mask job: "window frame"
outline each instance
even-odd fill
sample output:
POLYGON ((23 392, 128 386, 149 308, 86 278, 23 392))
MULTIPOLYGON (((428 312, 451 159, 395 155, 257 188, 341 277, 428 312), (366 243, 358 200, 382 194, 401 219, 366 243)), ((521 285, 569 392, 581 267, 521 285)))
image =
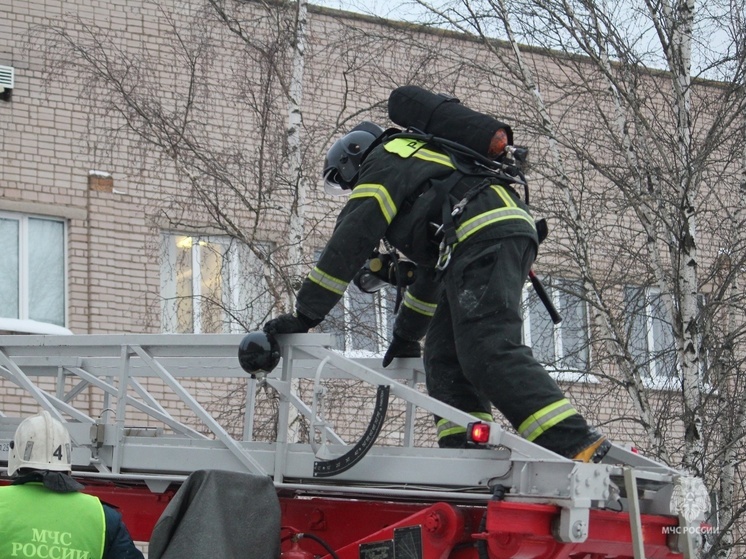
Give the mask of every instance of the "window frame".
POLYGON ((347 317, 351 312, 351 306, 350 302, 355 292, 364 297, 373 297, 370 302, 373 306, 372 311, 376 321, 375 328, 375 340, 376 349, 372 351, 363 349, 351 348, 351 351, 365 355, 370 354, 371 357, 382 357, 391 342, 395 315, 392 310, 397 289, 393 286, 385 286, 373 294, 362 292, 352 282, 346 291, 343 299, 345 303, 346 346, 353 341, 348 325, 347 317))
POLYGON ((578 285, 582 288, 581 279, 552 277, 547 276, 541 280, 552 303, 563 318, 560 323, 554 325, 537 294, 532 292, 533 288, 530 283, 525 284, 522 294, 523 322, 523 343, 534 350, 536 345, 532 343, 532 325, 531 321, 532 297, 536 297, 535 302, 539 312, 546 313, 546 317, 552 328, 552 337, 553 361, 549 363, 541 360, 540 356, 535 356, 555 379, 560 380, 594 382, 598 380, 590 371, 592 360, 592 348, 590 332, 590 314, 588 310, 588 303, 581 297, 577 297, 559 287, 563 284, 578 285), (585 365, 583 369, 569 366, 566 361, 569 357, 565 349, 565 336, 563 331, 576 326, 567 324, 567 319, 563 314, 563 295, 573 297, 583 306, 583 322, 582 329, 585 365))
MULTIPOLYGON (((182 297, 191 299, 191 327, 189 333, 202 334, 205 329, 201 302, 204 271, 202 267, 202 247, 208 244, 221 247, 221 253, 227 274, 225 289, 227 293, 221 294, 221 303, 234 312, 240 311, 247 292, 241 272, 254 267, 257 262, 262 262, 249 247, 229 235, 223 234, 204 234, 179 231, 161 231, 160 289, 161 309, 161 332, 166 333, 179 333, 178 305, 180 298, 176 293, 177 281, 178 254, 170 252, 177 249, 178 237, 192 239, 189 256, 191 280, 191 297, 182 297), (175 267, 167 274, 166 265, 175 267)), ((228 313, 221 311, 223 315, 223 330, 216 333, 244 333, 245 327, 228 313)), ((269 297, 269 289, 264 289, 265 302, 262 320, 269 316, 273 303, 269 297)), ((268 256, 271 251, 271 243, 257 243, 268 256)), ((262 264, 262 282, 266 274, 266 264, 262 264)))
POLYGON ((68 220, 63 217, 31 213, 7 211, 0 210, 0 218, 18 222, 18 312, 16 317, 5 317, 20 320, 32 320, 36 322, 67 328, 69 317, 69 290, 68 269, 69 265, 68 244, 69 227, 68 220), (31 279, 31 272, 29 268, 30 257, 29 220, 46 221, 61 224, 60 242, 61 246, 61 267, 62 325, 55 322, 44 322, 31 317, 30 299, 31 295, 30 285, 31 279))
POLYGON ((645 321, 645 363, 635 362, 636 366, 643 371, 643 382, 647 387, 657 389, 667 389, 672 388, 671 384, 681 379, 681 369, 673 332, 673 325, 668 322, 668 317, 656 316, 656 297, 660 301, 661 305, 665 305, 660 289, 656 286, 624 285, 624 295, 628 335, 628 346, 633 359, 636 359, 636 350, 632 347, 634 336, 634 314, 638 308, 637 302, 629 300, 628 295, 631 291, 641 292, 645 299, 644 308, 640 309, 644 312, 642 317, 645 321), (656 343, 656 321, 668 326, 673 346, 669 349, 659 348, 660 342, 656 343), (674 361, 672 370, 676 374, 666 374, 659 370, 665 365, 659 361, 670 352, 673 356, 674 361))
MULTIPOLYGON (((366 293, 357 288, 354 283, 350 282, 340 300, 330 312, 326 319, 317 327, 318 331, 332 335, 337 349, 349 356, 364 358, 369 357, 375 358, 382 357, 390 344, 395 316, 393 310, 396 294, 396 288, 388 285, 373 293, 366 293), (361 299, 370 298, 369 304, 373 306, 372 313, 375 319, 375 340, 369 336, 363 334, 353 335, 352 327, 355 317, 354 310, 358 304, 352 300, 357 297, 361 299), (358 336, 364 338, 375 343, 376 350, 360 349, 355 347, 358 336), (342 329, 337 328, 341 318, 343 325, 342 329)), ((316 263, 321 255, 321 250, 316 250, 314 254, 316 263)))

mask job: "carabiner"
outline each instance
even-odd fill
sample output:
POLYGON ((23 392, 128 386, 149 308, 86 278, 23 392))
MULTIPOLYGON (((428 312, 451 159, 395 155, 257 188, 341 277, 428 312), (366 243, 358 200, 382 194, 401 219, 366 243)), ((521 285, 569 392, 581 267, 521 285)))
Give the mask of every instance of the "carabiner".
POLYGON ((454 206, 452 210, 451 215, 452 217, 456 217, 462 213, 465 206, 468 203, 469 199, 465 197, 456 204, 454 206))
POLYGON ((439 255, 438 260, 435 266, 436 270, 442 271, 446 269, 449 264, 451 259, 452 249, 452 245, 445 245, 444 239, 439 246, 439 255))

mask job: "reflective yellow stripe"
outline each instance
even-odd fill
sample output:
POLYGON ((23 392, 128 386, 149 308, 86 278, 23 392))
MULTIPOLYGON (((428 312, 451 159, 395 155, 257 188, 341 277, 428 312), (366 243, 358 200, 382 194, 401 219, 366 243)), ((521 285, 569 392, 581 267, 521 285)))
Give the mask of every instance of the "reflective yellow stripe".
POLYGON ((562 399, 543 408, 530 416, 519 426, 518 431, 520 435, 528 441, 532 441, 551 428, 563 420, 578 413, 577 411, 567 399, 562 399))
MULTIPOLYGON (((437 422, 437 436, 438 440, 450 435, 466 433, 466 428, 461 426, 446 419, 442 419, 437 422)), ((491 414, 483 412, 470 412, 471 415, 480 420, 488 422, 492 422, 493 418, 491 414)))
POLYGON ((420 314, 431 317, 433 316, 437 306, 435 303, 430 303, 417 299, 408 292, 405 292, 403 300, 403 305, 420 314))
POLYGON ((353 190, 349 197, 350 199, 355 198, 362 198, 371 197, 377 200, 382 213, 389 225, 396 215, 397 211, 396 207, 388 192, 383 185, 377 184, 358 184, 353 190))
POLYGON ((455 167, 448 155, 440 152, 425 148, 426 142, 418 140, 403 138, 397 138, 385 144, 384 148, 390 153, 394 153, 404 158, 413 157, 442 165, 455 169, 455 167))
POLYGON ((451 426, 447 428, 438 428, 437 437, 438 440, 451 435, 457 434, 461 434, 466 433, 466 428, 455 424, 448 424, 451 426))
POLYGON ((535 230, 535 223, 532 217, 528 212, 516 207, 517 208, 500 208, 491 210, 478 215, 464 222, 456 231, 457 243, 461 242, 478 231, 482 228, 501 221, 517 219, 527 221, 535 230))
MULTIPOLYGON (((493 190, 502 201, 505 207, 491 210, 478 215, 463 223, 456 231, 457 240, 454 246, 463 241, 484 227, 503 221, 512 219, 523 220, 530 224, 532 228, 536 228, 534 219, 528 212, 520 208, 514 199, 502 185, 490 185, 493 190)), ((419 140, 404 138, 397 138, 385 144, 385 150, 405 158, 414 157, 455 168, 450 158, 445 154, 425 148, 426 142, 419 140)), ((386 216, 383 205, 379 200, 382 205, 382 210, 386 216)), ((353 192, 352 197, 356 193, 357 187, 353 192)))
POLYGON ((502 185, 491 185, 491 187, 498 195, 502 200, 506 207, 518 207, 515 201, 505 189, 502 185))
POLYGON ((307 278, 322 287, 339 295, 343 294, 348 284, 345 282, 327 274, 317 267, 314 267, 307 278))
POLYGON ((450 168, 455 169, 455 167, 448 156, 437 152, 426 149, 422 149, 414 154, 414 157, 420 159, 445 166, 450 168))

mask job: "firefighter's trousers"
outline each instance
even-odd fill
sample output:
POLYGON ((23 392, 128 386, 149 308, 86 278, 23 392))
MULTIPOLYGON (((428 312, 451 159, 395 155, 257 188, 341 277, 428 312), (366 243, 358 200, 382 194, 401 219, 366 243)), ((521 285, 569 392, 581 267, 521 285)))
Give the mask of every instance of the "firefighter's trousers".
MULTIPOLYGON (((557 384, 522 342, 522 321, 521 304, 522 290, 536 255, 535 243, 530 238, 517 236, 494 240, 474 240, 459 248, 444 274, 444 290, 426 336, 424 358, 428 391, 430 395, 463 411, 481 416, 490 413, 492 403, 524 437, 550 450, 570 457, 587 444, 591 433, 585 420, 570 404, 557 384), (559 406, 565 409, 561 416, 551 415, 559 406), (540 427, 535 430, 534 417, 540 427)), ((454 429, 455 436, 445 437, 452 441, 465 438, 464 430, 454 429)))

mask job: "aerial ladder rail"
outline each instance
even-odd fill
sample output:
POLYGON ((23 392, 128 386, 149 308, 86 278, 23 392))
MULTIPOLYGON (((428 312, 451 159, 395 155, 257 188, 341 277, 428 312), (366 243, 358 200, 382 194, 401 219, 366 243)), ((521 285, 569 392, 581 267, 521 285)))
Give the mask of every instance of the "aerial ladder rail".
MULTIPOLYGON (((491 423, 488 445, 477 449, 444 449, 415 447, 413 434, 417 409, 467 427, 475 418, 427 396, 415 387, 424 380, 421 359, 399 359, 389 369, 382 369, 378 358, 349 358, 332 348, 332 336, 321 334, 281 335, 282 365, 262 380, 252 379, 238 367, 237 350, 242 335, 130 335, 0 336, 0 377, 68 425, 74 444, 74 473, 101 494, 128 504, 127 510, 143 512, 142 503, 153 501, 152 511, 161 511, 173 489, 195 470, 216 469, 270 476, 283 499, 291 499, 288 516, 299 509, 297 496, 320 507, 328 498, 330 518, 349 505, 349 498, 398 504, 403 509, 386 523, 406 522, 413 502, 425 504, 446 509, 428 512, 430 525, 456 511, 453 521, 477 532, 493 558, 520 556, 527 544, 550 554, 554 545, 579 546, 577 550, 621 546, 616 557, 695 557, 692 537, 679 537, 673 545, 664 530, 700 520, 682 518, 672 497, 682 483, 692 483, 686 475, 615 445, 602 464, 580 464, 551 453, 491 423), (367 412, 372 418, 364 434, 342 432, 324 417, 324 382, 340 379, 358 380, 378 391, 376 402, 367 412), (204 378, 247 385, 242 439, 235 438, 190 391, 189 383, 204 378), (278 430, 274 442, 253 440, 256 384, 265 383, 279 394, 278 430), (374 444, 390 396, 398 399, 405 406, 401 446, 374 444), (301 415, 312 428, 311 443, 293 441, 291 416, 301 415), (295 385, 301 378, 313 383, 311 402, 303 402, 295 385), (512 525, 512 538, 489 537, 512 525), (481 514, 482 532, 472 525, 481 514), (533 534, 514 539, 528 527, 533 534), (617 545, 604 540, 614 533, 617 545)), ((0 407, 0 469, 7 458, 8 444, 21 417, 0 407)), ((144 536, 152 526, 154 513, 142 522, 144 536)))

